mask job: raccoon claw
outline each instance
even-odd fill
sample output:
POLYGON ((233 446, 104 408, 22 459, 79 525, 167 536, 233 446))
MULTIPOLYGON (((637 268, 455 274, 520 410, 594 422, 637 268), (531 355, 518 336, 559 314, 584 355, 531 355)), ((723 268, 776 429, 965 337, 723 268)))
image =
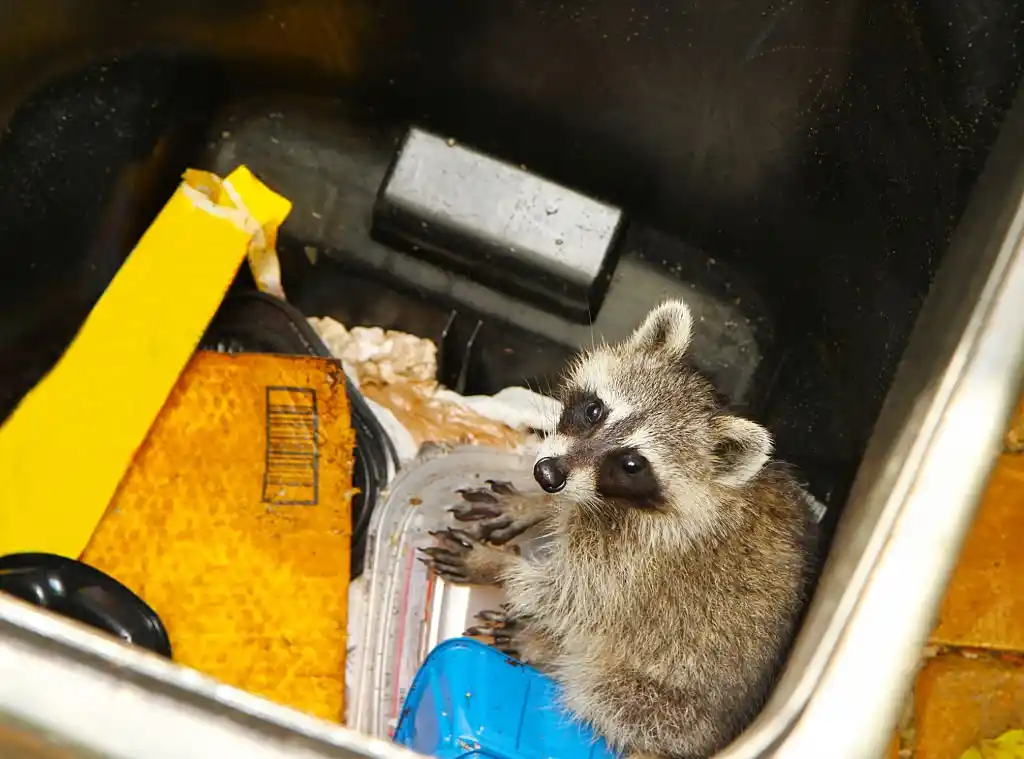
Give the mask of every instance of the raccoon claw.
POLYGON ((465 567, 458 553, 439 546, 416 549, 424 556, 417 557, 419 561, 426 565, 445 580, 457 583, 468 583, 469 579, 465 571, 465 567))
POLYGON ((496 584, 515 554, 511 552, 486 545, 466 531, 455 528, 449 528, 442 531, 435 531, 428 533, 437 540, 435 545, 418 549, 426 558, 426 563, 443 579, 462 584, 496 584))
POLYGON ((458 554, 441 547, 428 547, 417 549, 422 553, 427 555, 430 559, 437 561, 446 561, 444 560, 454 561, 458 559, 458 554))
POLYGON ((465 631, 465 635, 469 637, 486 637, 498 644, 509 644, 513 637, 507 633, 500 633, 491 628, 484 626, 471 626, 465 631))
POLYGON ((462 489, 457 491, 464 501, 448 509, 457 521, 475 523, 475 534, 482 540, 498 545, 507 543, 544 519, 547 514, 546 501, 536 496, 524 496, 509 481, 486 480, 487 488, 462 489))
POLYGON ((520 522, 507 516, 488 521, 486 525, 481 525, 481 531, 483 538, 496 545, 503 545, 520 535, 539 521, 529 522, 520 522))
POLYGON ((508 496, 518 495, 517 489, 513 486, 511 482, 492 480, 486 480, 485 483, 490 487, 493 492, 499 495, 508 496))
POLYGON ((456 491, 467 501, 475 503, 484 503, 497 504, 499 500, 498 496, 511 496, 518 495, 518 490, 513 486, 511 482, 487 479, 484 483, 489 487, 485 488, 468 488, 460 489, 456 491))
POLYGON ((475 618, 484 622, 503 626, 501 627, 505 628, 515 625, 514 621, 510 619, 506 610, 501 611, 493 610, 484 610, 476 613, 475 618))
POLYGON ((464 488, 456 491, 467 502, 478 504, 498 504, 498 499, 491 490, 483 488, 464 488))
POLYGON ((429 535, 439 540, 440 544, 449 546, 454 550, 458 550, 455 546, 468 550, 473 548, 477 542, 477 538, 463 530, 455 528, 446 528, 445 530, 437 531, 428 531, 429 535))
POLYGON ((429 558, 417 557, 417 560, 421 562, 438 575, 448 581, 459 584, 468 584, 470 579, 461 571, 458 565, 446 562, 438 558, 429 558))
POLYGON ((484 623, 469 627, 464 633, 467 637, 480 638, 493 647, 505 654, 519 659, 519 651, 515 644, 515 637, 517 625, 515 620, 508 617, 505 612, 486 610, 478 613, 474 616, 484 623))
POLYGON ((477 526, 477 533, 482 539, 497 545, 503 544, 522 533, 524 529, 512 516, 502 512, 500 506, 480 504, 460 504, 448 510, 457 521, 464 522, 475 522, 477 526))
POLYGON ((473 615, 481 624, 473 626, 467 630, 467 634, 473 634, 488 635, 494 637, 511 636, 518 627, 518 620, 511 616, 507 611, 489 610, 484 610, 473 615))
POLYGON ((475 521, 484 518, 489 518, 500 517, 502 514, 501 508, 496 504, 473 502, 465 502, 447 509, 458 521, 475 521))
POLYGON ((468 582, 468 577, 465 570, 464 554, 472 548, 475 541, 472 536, 462 530, 452 529, 441 531, 432 531, 428 533, 438 541, 438 545, 417 549, 428 558, 423 562, 429 565, 440 575, 455 582, 468 582))

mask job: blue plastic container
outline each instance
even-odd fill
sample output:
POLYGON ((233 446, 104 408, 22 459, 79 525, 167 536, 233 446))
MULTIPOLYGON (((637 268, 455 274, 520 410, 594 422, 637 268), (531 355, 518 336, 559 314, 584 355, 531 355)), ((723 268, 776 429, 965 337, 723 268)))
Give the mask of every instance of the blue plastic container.
POLYGON ((618 755, 585 726, 578 723, 557 702, 558 687, 550 678, 495 649, 468 638, 457 638, 443 642, 432 650, 418 671, 405 701, 394 736, 396 742, 420 753, 444 759, 619 759, 618 755))

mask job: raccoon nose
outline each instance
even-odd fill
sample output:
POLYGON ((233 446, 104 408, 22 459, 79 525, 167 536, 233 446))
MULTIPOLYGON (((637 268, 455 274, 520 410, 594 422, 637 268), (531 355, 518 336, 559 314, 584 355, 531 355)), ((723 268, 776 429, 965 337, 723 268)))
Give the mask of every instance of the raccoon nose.
POLYGON ((534 469, 534 477, 543 490, 549 493, 557 493, 565 487, 568 475, 558 458, 546 457, 536 463, 534 469))

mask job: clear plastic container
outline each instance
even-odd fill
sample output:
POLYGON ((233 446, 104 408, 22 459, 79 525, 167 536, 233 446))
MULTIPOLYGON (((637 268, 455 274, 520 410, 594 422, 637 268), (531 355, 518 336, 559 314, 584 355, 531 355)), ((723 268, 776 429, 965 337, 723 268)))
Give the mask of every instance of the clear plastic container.
MULTIPOLYGON (((376 511, 370 524, 362 599, 353 599, 366 621, 350 672, 354 678, 348 713, 348 726, 378 737, 391 737, 399 712, 415 674, 431 649, 444 640, 461 636, 479 611, 496 608, 505 601, 499 588, 455 586, 435 577, 419 559, 417 549, 434 543, 428 532, 453 524, 448 510, 459 500, 458 489, 483 486, 488 479, 508 481, 523 490, 536 487, 532 477, 533 452, 514 453, 470 446, 451 448, 430 445, 415 460, 405 465, 376 511)), ((538 538, 531 536, 521 545, 527 554, 536 547, 538 538)))

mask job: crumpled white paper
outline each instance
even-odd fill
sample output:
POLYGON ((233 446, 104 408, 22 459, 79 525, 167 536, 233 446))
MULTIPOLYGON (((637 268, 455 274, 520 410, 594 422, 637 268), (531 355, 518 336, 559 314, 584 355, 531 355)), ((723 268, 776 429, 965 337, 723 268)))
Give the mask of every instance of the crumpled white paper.
MULTIPOLYGON (((389 383, 400 379, 426 381, 434 381, 437 370, 437 347, 431 340, 400 332, 373 327, 353 327, 349 329, 330 317, 307 319, 336 357, 341 360, 347 375, 357 384, 368 379, 389 383)), ((439 401, 457 404, 491 420, 505 424, 514 430, 548 432, 553 430, 561 411, 558 401, 521 387, 507 387, 492 396, 464 396, 439 386, 433 395, 439 401)), ((392 414, 389 423, 401 426, 392 414)))

